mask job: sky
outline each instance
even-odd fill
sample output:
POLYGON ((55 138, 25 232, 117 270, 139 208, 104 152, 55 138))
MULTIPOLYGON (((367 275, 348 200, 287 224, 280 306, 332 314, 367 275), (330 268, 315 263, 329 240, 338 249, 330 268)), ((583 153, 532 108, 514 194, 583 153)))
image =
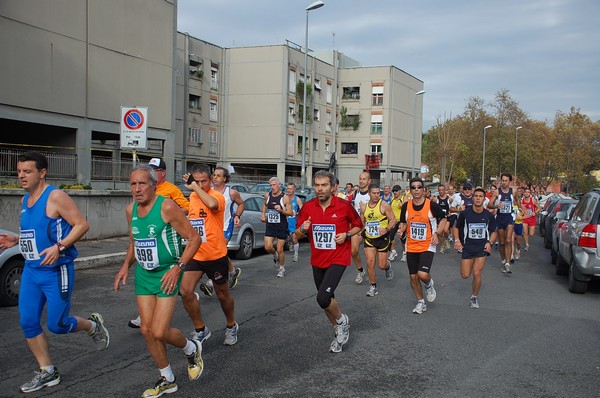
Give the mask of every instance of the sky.
MULTIPOLYGON (((423 98, 423 131, 441 121, 462 114, 469 97, 479 97, 490 103, 498 92, 504 88, 530 118, 551 123, 557 111, 568 113, 573 106, 596 122, 600 117, 600 0, 324 0, 325 6, 309 13, 309 49, 316 51, 337 50, 367 66, 392 65, 423 81, 426 92, 423 98)), ((178 30, 224 48, 283 44, 288 40, 303 46, 306 22, 306 8, 314 0, 224 0, 220 1, 178 0, 178 30)))

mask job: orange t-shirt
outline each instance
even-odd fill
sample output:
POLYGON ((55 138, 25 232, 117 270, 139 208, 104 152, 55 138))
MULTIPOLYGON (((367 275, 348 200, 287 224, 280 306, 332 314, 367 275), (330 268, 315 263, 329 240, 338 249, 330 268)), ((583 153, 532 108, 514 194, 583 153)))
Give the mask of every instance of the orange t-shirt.
POLYGON ((225 199, 223 195, 212 188, 208 192, 208 194, 218 200, 218 210, 211 210, 203 203, 195 192, 191 193, 188 219, 194 228, 199 232, 202 243, 193 258, 199 261, 206 261, 215 260, 227 255, 227 242, 224 236, 223 229, 225 203, 225 199))

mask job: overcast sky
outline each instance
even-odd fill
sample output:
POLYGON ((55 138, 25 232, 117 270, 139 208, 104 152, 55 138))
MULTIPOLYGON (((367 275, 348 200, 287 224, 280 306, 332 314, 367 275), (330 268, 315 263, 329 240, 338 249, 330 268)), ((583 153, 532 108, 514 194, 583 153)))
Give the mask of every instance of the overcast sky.
MULTIPOLYGON (((367 66, 394 65, 424 82, 424 130, 435 124, 437 116, 450 117, 463 113, 467 98, 476 96, 490 102, 499 90, 508 89, 512 97, 532 119, 552 121, 557 109, 567 113, 572 105, 595 121, 600 117, 600 0, 594 0, 335 0, 324 0, 325 6, 309 13, 309 48, 316 51, 335 49, 367 66)), ((234 47, 283 44, 288 40, 303 46, 306 19, 305 8, 314 0, 226 0, 220 1, 178 0, 178 30, 221 47, 234 47)))

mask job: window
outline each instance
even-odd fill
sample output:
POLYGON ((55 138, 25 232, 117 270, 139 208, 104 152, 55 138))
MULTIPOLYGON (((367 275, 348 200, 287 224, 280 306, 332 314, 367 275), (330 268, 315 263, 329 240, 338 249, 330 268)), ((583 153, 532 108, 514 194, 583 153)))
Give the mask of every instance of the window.
POLYGON ((382 153, 382 144, 380 143, 371 143, 370 146, 372 155, 378 155, 382 153))
POLYGON ((202 111, 201 110, 201 104, 200 106, 201 97, 199 96, 190 94, 188 98, 188 106, 190 110, 202 111))
POLYGON ((189 128, 188 133, 188 142, 190 143, 197 144, 201 144, 202 142, 201 128, 189 128))
POLYGON ((342 99, 345 100, 356 100, 360 99, 360 87, 343 87, 343 94, 342 99))
POLYGON ((288 105, 288 124, 291 125, 295 125, 295 105, 293 102, 289 102, 288 105))
POLYGON ((358 154, 358 143, 341 143, 341 154, 358 154))
POLYGON ((381 134, 382 132, 382 127, 383 115, 381 114, 372 114, 371 117, 371 134, 381 134))
POLYGON ((287 156, 289 157, 293 157, 294 155, 294 134, 288 134, 287 137, 287 156))
POLYGON ((382 106, 383 104, 383 94, 372 94, 372 106, 382 106))
POLYGON ((290 69, 289 72, 289 79, 288 77, 289 83, 289 92, 291 93, 295 93, 296 91, 296 70, 294 69, 290 69))
POLYGON ((314 85, 314 89, 319 92, 321 92, 322 89, 320 83, 320 79, 315 79, 314 85))
POLYGON ((326 132, 331 132, 332 119, 332 115, 330 110, 326 111, 326 128, 325 126, 326 132))
POLYGON ((313 111, 313 117, 315 121, 320 121, 320 112, 318 108, 314 108, 313 111))
POLYGON ((218 71, 217 67, 213 66, 211 66, 211 84, 210 88, 214 90, 217 90, 218 88, 218 71))
POLYGON ((330 149, 330 141, 326 141, 325 143, 325 147, 324 149, 326 153, 330 153, 331 152, 330 149))
POLYGON ((313 139, 313 151, 318 151, 318 139, 313 139))
POLYGON ((210 121, 215 122, 217 121, 217 101, 212 99, 211 98, 210 105, 210 118, 209 116, 210 121))
POLYGON ((209 154, 217 154, 217 132, 215 129, 211 129, 209 133, 209 154))
MULTIPOLYGON (((301 154, 302 152, 302 146, 303 148, 302 141, 302 136, 298 136, 298 141, 297 139, 298 145, 298 152, 296 153, 301 154)), ((306 151, 308 151, 304 153, 308 153, 309 148, 307 146, 306 151)), ((308 142, 308 138, 307 137, 305 142, 309 143, 308 142)))
POLYGON ((327 86, 326 99, 327 104, 331 104, 332 102, 332 97, 333 93, 332 86, 332 82, 328 80, 327 82, 327 86))

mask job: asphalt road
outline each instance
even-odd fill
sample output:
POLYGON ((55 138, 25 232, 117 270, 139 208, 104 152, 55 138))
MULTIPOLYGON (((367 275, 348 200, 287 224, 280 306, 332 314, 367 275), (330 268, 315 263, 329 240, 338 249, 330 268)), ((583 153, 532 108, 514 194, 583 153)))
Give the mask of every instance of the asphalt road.
MULTIPOLYGON (((437 299, 422 316, 411 314, 415 303, 409 286, 406 264, 394 260, 395 278, 387 282, 382 271, 378 271, 379 296, 365 297, 368 285, 355 285, 355 267, 348 269, 336 293, 342 309, 350 317, 351 337, 341 354, 327 352, 334 333, 317 303, 308 260, 308 245, 302 246, 300 263, 289 263, 286 278, 278 279, 270 256, 262 255, 236 264, 244 269, 239 285, 234 291, 236 317, 240 327, 238 344, 231 347, 223 346, 225 321, 216 298, 201 297, 204 317, 213 334, 204 346, 205 370, 200 379, 192 382, 187 379, 184 354, 179 349, 169 349, 172 367, 178 379, 179 391, 172 396, 192 397, 600 397, 600 283, 592 284, 585 296, 568 293, 566 278, 555 276, 548 251, 542 248, 542 239, 536 236, 530 248, 514 266, 510 276, 501 273, 497 250, 488 258, 478 310, 469 309, 470 281, 460 279, 458 253, 437 254, 432 271, 438 294, 437 299)), ((79 270, 71 313, 85 315, 97 311, 104 316, 111 335, 110 348, 97 352, 85 333, 63 336, 50 335, 51 353, 62 377, 60 385, 29 394, 33 396, 70 397, 137 397, 158 379, 159 374, 138 331, 127 327, 127 320, 136 315, 132 282, 118 294, 112 291, 112 281, 119 264, 99 268, 79 270)), ((0 308, 1 374, 0 397, 21 396, 18 387, 30 379, 36 366, 20 331, 17 308, 0 308)), ((182 306, 178 305, 173 325, 189 333, 192 326, 182 306)))

